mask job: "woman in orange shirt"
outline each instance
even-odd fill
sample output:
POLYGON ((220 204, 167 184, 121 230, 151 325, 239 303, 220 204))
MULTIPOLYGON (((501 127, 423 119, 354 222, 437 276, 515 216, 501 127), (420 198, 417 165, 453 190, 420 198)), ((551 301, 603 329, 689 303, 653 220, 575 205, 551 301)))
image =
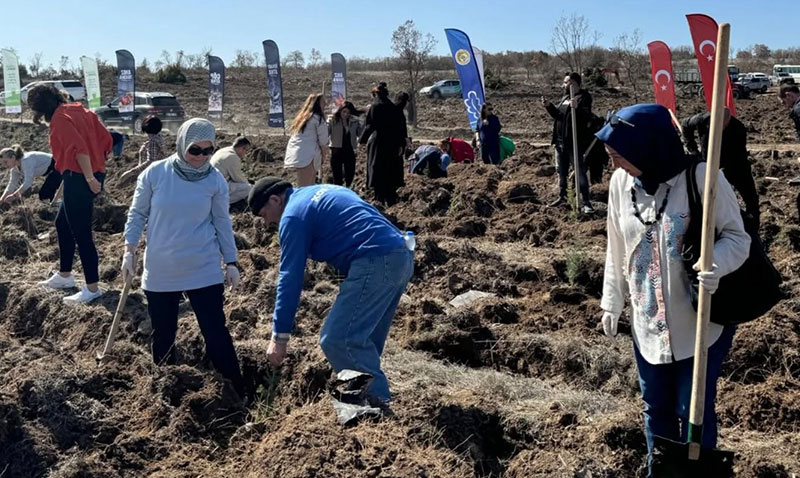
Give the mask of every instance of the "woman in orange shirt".
POLYGON ((40 85, 29 91, 28 104, 34 112, 34 120, 37 124, 43 117, 50 125, 50 142, 56 169, 63 176, 63 192, 62 201, 55 223, 58 235, 60 262, 59 272, 39 284, 58 289, 75 287, 75 280, 72 274, 73 258, 77 247, 84 273, 86 285, 77 293, 63 298, 66 303, 87 303, 101 296, 102 292, 98 287, 98 255, 92 237, 92 218, 94 198, 101 192, 105 176, 105 161, 112 148, 112 139, 95 114, 78 103, 67 103, 62 93, 51 85, 40 85))

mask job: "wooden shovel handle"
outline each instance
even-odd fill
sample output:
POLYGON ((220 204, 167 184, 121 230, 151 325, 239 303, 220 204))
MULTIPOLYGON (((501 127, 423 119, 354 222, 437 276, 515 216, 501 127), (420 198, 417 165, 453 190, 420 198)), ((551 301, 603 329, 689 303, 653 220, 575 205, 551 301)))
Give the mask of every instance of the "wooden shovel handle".
MULTIPOLYGON (((719 25, 717 41, 714 83, 711 110, 711 118, 709 138, 709 152, 706 166, 703 205, 703 221, 700 262, 702 271, 711 271, 713 264, 713 253, 715 237, 715 210, 716 184, 718 175, 728 73, 727 74, 730 31, 730 24, 723 23, 719 25)), ((711 294, 700 286, 697 314, 692 390, 689 421, 690 459, 699 459, 699 444, 701 440, 706 388, 707 362, 707 329, 710 318, 711 306, 711 294), (691 457, 695 451, 698 457, 691 457)))
POLYGON ((114 342, 119 326, 119 324, 132 283, 132 278, 129 278, 125 283, 116 309, 113 317, 111 329, 110 330, 102 352, 97 356, 98 360, 103 360, 110 350, 114 342))

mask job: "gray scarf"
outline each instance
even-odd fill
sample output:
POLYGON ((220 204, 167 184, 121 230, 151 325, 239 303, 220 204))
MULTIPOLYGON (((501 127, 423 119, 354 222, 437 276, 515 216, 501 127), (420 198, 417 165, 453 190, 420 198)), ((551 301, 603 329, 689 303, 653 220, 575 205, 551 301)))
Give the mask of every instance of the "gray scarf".
POLYGON ((170 159, 171 163, 179 177, 187 181, 193 182, 203 180, 213 171, 209 159, 197 169, 185 160, 185 154, 188 148, 194 144, 205 141, 215 142, 215 128, 213 124, 207 120, 202 118, 193 118, 183 123, 178 130, 176 141, 176 153, 170 159))

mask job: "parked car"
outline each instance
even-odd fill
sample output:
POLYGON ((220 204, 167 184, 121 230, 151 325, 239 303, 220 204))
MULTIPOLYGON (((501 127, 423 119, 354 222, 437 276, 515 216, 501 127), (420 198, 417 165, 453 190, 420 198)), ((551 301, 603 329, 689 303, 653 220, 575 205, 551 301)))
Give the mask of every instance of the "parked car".
POLYGON ((183 107, 179 104, 178 99, 172 94, 164 92, 135 92, 134 101, 133 124, 124 121, 119 112, 120 98, 118 97, 109 103, 94 110, 104 125, 111 127, 132 127, 133 131, 137 133, 141 131, 141 125, 144 118, 149 115, 154 115, 160 119, 166 129, 175 130, 184 120, 185 112, 183 107))
POLYGON ((735 99, 741 99, 750 98, 750 94, 751 90, 740 82, 739 81, 731 83, 732 90, 732 94, 735 99))
MULTIPOLYGON (((64 80, 51 80, 35 81, 27 84, 20 89, 20 97, 22 102, 26 104, 27 100, 28 92, 34 87, 38 85, 51 84, 64 93, 70 101, 80 101, 86 98, 85 88, 79 80, 64 80)), ((0 104, 5 104, 5 91, 0 94, 0 104)))
POLYGON ((777 74, 770 77, 772 85, 794 84, 795 82, 794 78, 787 72, 777 72, 777 74))
POLYGON ((448 97, 457 97, 461 95, 461 86, 459 80, 441 80, 428 87, 425 87, 419 90, 419 94, 434 99, 438 99, 448 97))
POLYGON ((751 91, 757 91, 762 93, 766 93, 771 83, 770 79, 764 73, 747 73, 738 77, 738 81, 751 91))

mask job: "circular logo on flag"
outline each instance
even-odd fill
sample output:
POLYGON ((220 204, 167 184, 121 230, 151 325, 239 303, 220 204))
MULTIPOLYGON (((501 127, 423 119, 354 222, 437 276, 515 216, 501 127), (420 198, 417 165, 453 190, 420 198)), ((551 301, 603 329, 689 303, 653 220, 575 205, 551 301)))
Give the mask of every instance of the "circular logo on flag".
POLYGON ((459 49, 455 54, 455 60, 459 65, 464 66, 470 63, 471 57, 470 53, 465 49, 459 49))

